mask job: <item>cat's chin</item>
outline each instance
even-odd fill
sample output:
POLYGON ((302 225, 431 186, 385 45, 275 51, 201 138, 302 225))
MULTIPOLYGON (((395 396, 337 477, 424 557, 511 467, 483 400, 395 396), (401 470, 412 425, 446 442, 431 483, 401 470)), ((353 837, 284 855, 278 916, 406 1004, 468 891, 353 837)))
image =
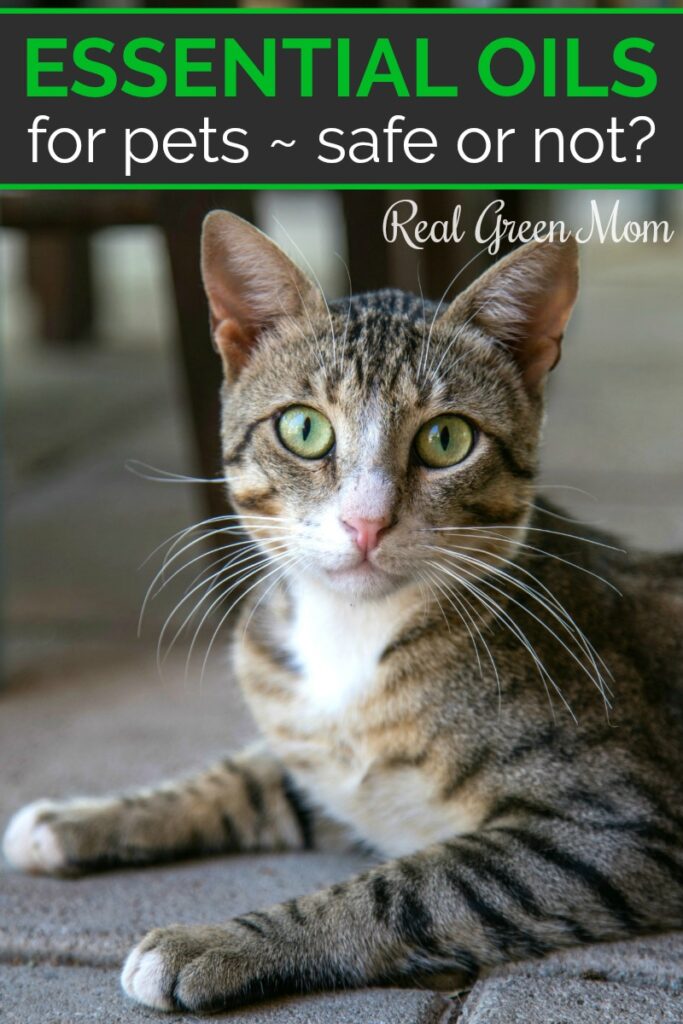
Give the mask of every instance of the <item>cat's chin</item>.
POLYGON ((364 598, 368 599, 384 597, 398 589, 406 582, 402 579, 385 571, 368 561, 364 561, 351 567, 324 571, 324 580, 327 586, 339 593, 347 594, 356 598, 364 598))

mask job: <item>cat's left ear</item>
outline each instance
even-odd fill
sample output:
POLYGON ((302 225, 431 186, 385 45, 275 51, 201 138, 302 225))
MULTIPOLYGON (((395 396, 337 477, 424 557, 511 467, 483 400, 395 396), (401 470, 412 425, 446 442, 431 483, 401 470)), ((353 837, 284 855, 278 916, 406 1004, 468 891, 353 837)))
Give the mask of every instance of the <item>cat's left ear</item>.
POLYGON ((485 334, 508 350, 519 367, 526 387, 532 393, 540 391, 546 376, 560 360, 562 339, 576 299, 578 290, 578 245, 571 235, 566 241, 549 241, 528 243, 501 260, 488 270, 457 298, 445 312, 443 321, 452 321, 454 325, 468 322, 479 327, 485 334))
POLYGON ((234 380, 249 361, 263 334, 287 318, 311 320, 324 308, 324 300, 320 290, 273 241, 251 224, 234 214, 216 210, 207 215, 203 224, 201 270, 210 309, 211 327, 214 344, 222 358, 227 379, 234 380))

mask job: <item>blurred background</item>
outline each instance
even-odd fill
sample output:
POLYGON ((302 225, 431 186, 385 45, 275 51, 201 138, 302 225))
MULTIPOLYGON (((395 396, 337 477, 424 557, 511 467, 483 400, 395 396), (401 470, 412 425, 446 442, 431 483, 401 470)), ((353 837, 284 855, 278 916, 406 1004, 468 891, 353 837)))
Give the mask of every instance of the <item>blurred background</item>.
MULTIPOLYGON (((132 459, 169 473, 212 479, 220 471, 215 439, 219 361, 211 349, 197 263, 200 216, 214 206, 236 207, 231 193, 162 196, 93 194, 51 196, 8 194, 1 201, 0 270, 2 352, 5 672, 10 677, 49 673, 67 661, 100 658, 103 652, 137 651, 146 674, 156 673, 152 653, 162 624, 191 576, 181 577, 148 606, 140 641, 136 638, 137 618, 146 588, 160 563, 160 553, 142 565, 154 548, 177 531, 223 509, 221 487, 146 480, 125 467, 132 459)), ((683 242, 678 232, 670 244, 589 244, 582 247, 582 290, 559 370, 552 378, 542 472, 551 496, 573 512, 623 533, 629 543, 661 548, 683 544, 683 454, 681 450, 680 407, 683 368, 683 242)), ((434 245, 419 253, 381 239, 381 216, 398 194, 285 192, 239 197, 239 211, 251 217, 299 261, 309 261, 330 296, 348 293, 348 272, 355 291, 388 283, 418 291, 418 272, 424 292, 438 298, 453 274, 476 250, 471 238, 461 246, 434 245)), ((591 199, 606 213, 620 200, 620 220, 667 216, 673 228, 681 226, 683 198, 676 193, 506 193, 507 214, 564 217, 570 225, 588 224, 591 199)), ((448 216, 455 202, 463 202, 470 226, 492 194, 414 193, 423 217, 448 216)), ((476 259, 461 281, 485 269, 486 254, 476 259)))

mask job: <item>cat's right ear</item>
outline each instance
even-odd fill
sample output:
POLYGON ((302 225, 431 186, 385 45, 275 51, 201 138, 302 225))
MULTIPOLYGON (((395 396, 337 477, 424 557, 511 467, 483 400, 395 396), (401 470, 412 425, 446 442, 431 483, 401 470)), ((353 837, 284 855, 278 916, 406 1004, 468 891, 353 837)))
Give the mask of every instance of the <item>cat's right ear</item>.
POLYGON ((203 223, 201 265, 203 281, 209 304, 213 342, 223 361, 226 377, 230 381, 236 379, 249 360, 262 335, 285 318, 313 318, 324 305, 322 294, 317 287, 272 240, 242 218, 224 211, 217 210, 208 214, 203 223))
POLYGON ((455 299, 441 319, 457 324, 472 324, 482 330, 484 336, 508 351, 517 365, 525 385, 531 394, 540 394, 547 374, 559 361, 563 336, 577 296, 578 284, 578 245, 572 236, 564 240, 550 240, 527 243, 496 263, 455 299))

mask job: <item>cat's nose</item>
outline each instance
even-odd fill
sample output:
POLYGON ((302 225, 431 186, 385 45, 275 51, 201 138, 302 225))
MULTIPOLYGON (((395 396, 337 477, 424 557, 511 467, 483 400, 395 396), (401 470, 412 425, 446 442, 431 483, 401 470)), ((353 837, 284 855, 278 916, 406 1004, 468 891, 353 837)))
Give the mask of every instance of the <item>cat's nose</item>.
POLYGON ((374 518, 368 518, 353 516, 348 516, 342 520, 344 526, 354 534, 355 543, 364 554, 368 554, 378 546, 382 535, 392 523, 389 516, 374 518))

